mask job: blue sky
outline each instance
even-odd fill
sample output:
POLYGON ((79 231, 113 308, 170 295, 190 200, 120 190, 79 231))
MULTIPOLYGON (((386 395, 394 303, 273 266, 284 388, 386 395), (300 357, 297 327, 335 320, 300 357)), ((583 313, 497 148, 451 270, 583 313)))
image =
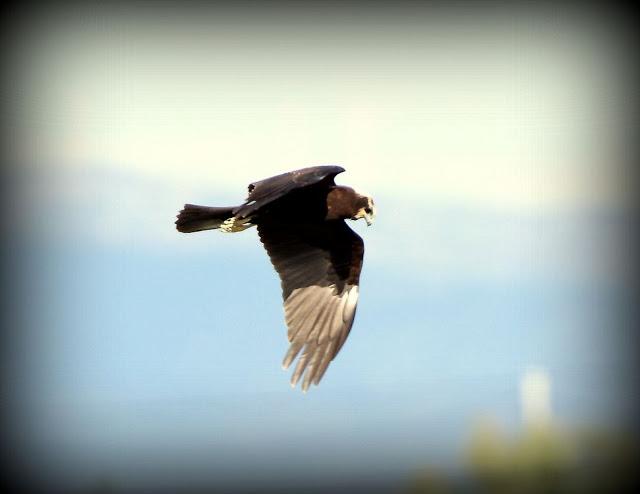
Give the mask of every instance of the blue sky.
POLYGON ((612 33, 584 22, 534 16, 526 22, 516 16, 501 23, 450 19, 442 25, 426 18, 392 26, 379 21, 323 24, 237 18, 184 16, 168 24, 160 14, 130 19, 114 13, 93 17, 79 9, 66 16, 54 15, 14 35, 25 60, 15 78, 16 159, 21 165, 21 188, 16 200, 29 220, 15 226, 15 243, 22 248, 24 330, 12 340, 15 397, 19 399, 22 452, 57 481, 88 485, 105 477, 124 487, 150 482, 237 482, 248 467, 254 482, 294 483, 299 479, 336 480, 376 474, 399 485, 421 466, 432 464, 455 468, 471 428, 480 415, 490 414, 516 432, 521 423, 518 383, 528 368, 545 368, 552 381, 552 410, 559 423, 618 426, 630 417, 632 314, 628 292, 630 253, 625 250, 631 207, 619 136, 624 78, 612 33), (379 212, 375 226, 351 224, 367 242, 359 308, 352 335, 320 384, 305 395, 290 388, 280 363, 287 346, 278 279, 252 230, 236 235, 176 233, 173 218, 184 202, 225 205, 242 202, 249 182, 291 169, 318 164, 339 164, 348 170, 336 180, 374 195, 379 212))

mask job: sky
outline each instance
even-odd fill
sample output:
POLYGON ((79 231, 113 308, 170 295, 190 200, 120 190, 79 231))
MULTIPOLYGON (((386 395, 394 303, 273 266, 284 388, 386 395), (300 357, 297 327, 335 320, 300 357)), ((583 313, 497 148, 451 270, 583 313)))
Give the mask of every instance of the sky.
POLYGON ((425 465, 458 468, 467 436, 478 417, 490 414, 516 434, 523 422, 517 386, 528 369, 544 369, 551 382, 551 414, 560 424, 627 427, 635 410, 627 396, 634 391, 633 317, 631 299, 631 175, 628 160, 629 53, 621 20, 613 15, 555 10, 430 9, 403 3, 394 9, 351 7, 208 8, 158 3, 128 7, 25 10, 17 18, 8 46, 9 138, 14 190, 8 224, 16 269, 11 277, 14 329, 6 332, 14 462, 53 485, 87 488, 105 482, 125 490, 153 486, 329 486, 359 481, 397 488, 425 465), (279 364, 287 348, 279 282, 254 232, 177 234, 172 221, 184 202, 226 206, 244 201, 247 183, 293 169, 322 164, 337 164, 348 170, 335 180, 375 197, 378 216, 373 226, 350 222, 367 244, 358 312, 352 334, 320 384, 305 394, 291 388, 279 364))

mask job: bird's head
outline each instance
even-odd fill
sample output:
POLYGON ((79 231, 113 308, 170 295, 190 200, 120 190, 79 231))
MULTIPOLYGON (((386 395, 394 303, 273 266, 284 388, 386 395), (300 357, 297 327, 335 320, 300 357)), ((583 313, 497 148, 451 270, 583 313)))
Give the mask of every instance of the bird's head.
POLYGON ((363 195, 359 195, 357 203, 358 208, 356 214, 350 219, 356 220, 364 218, 368 227, 372 224, 375 218, 376 210, 372 196, 363 195))
POLYGON ((332 188, 327 197, 327 220, 344 219, 358 220, 364 218, 369 226, 372 224, 375 217, 375 208, 373 199, 368 195, 361 194, 349 187, 343 186, 336 186, 332 188))

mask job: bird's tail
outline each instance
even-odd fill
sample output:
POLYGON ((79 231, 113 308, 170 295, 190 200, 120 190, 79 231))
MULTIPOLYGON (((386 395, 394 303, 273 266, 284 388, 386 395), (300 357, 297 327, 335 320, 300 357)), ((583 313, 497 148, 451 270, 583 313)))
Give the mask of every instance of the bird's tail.
POLYGON ((240 231, 247 228, 252 225, 246 225, 247 220, 243 220, 241 224, 235 217, 233 213, 234 207, 209 207, 190 204, 185 204, 183 208, 178 215, 175 223, 177 230, 184 233, 188 233, 219 228, 223 231, 228 232, 240 231))

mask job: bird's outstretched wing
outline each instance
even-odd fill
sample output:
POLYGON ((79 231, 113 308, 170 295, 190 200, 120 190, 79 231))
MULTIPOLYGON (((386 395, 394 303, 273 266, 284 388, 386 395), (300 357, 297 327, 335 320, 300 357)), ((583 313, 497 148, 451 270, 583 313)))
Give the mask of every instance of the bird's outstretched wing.
POLYGON ((288 327, 288 338, 291 344, 283 362, 283 368, 287 369, 302 349, 301 355, 290 380, 293 387, 304 373, 302 388, 305 392, 311 383, 318 384, 330 363, 342 347, 351 329, 355 315, 358 298, 359 278, 362 266, 364 247, 362 239, 341 220, 329 222, 294 224, 282 222, 265 222, 258 224, 259 235, 281 280, 286 323, 288 327))
POLYGON ((316 166, 293 171, 282 174, 259 181, 251 183, 248 187, 249 194, 245 202, 236 208, 233 212, 236 217, 243 218, 248 216, 265 205, 284 196, 293 190, 323 182, 327 185, 334 185, 334 176, 345 171, 341 166, 316 166))

